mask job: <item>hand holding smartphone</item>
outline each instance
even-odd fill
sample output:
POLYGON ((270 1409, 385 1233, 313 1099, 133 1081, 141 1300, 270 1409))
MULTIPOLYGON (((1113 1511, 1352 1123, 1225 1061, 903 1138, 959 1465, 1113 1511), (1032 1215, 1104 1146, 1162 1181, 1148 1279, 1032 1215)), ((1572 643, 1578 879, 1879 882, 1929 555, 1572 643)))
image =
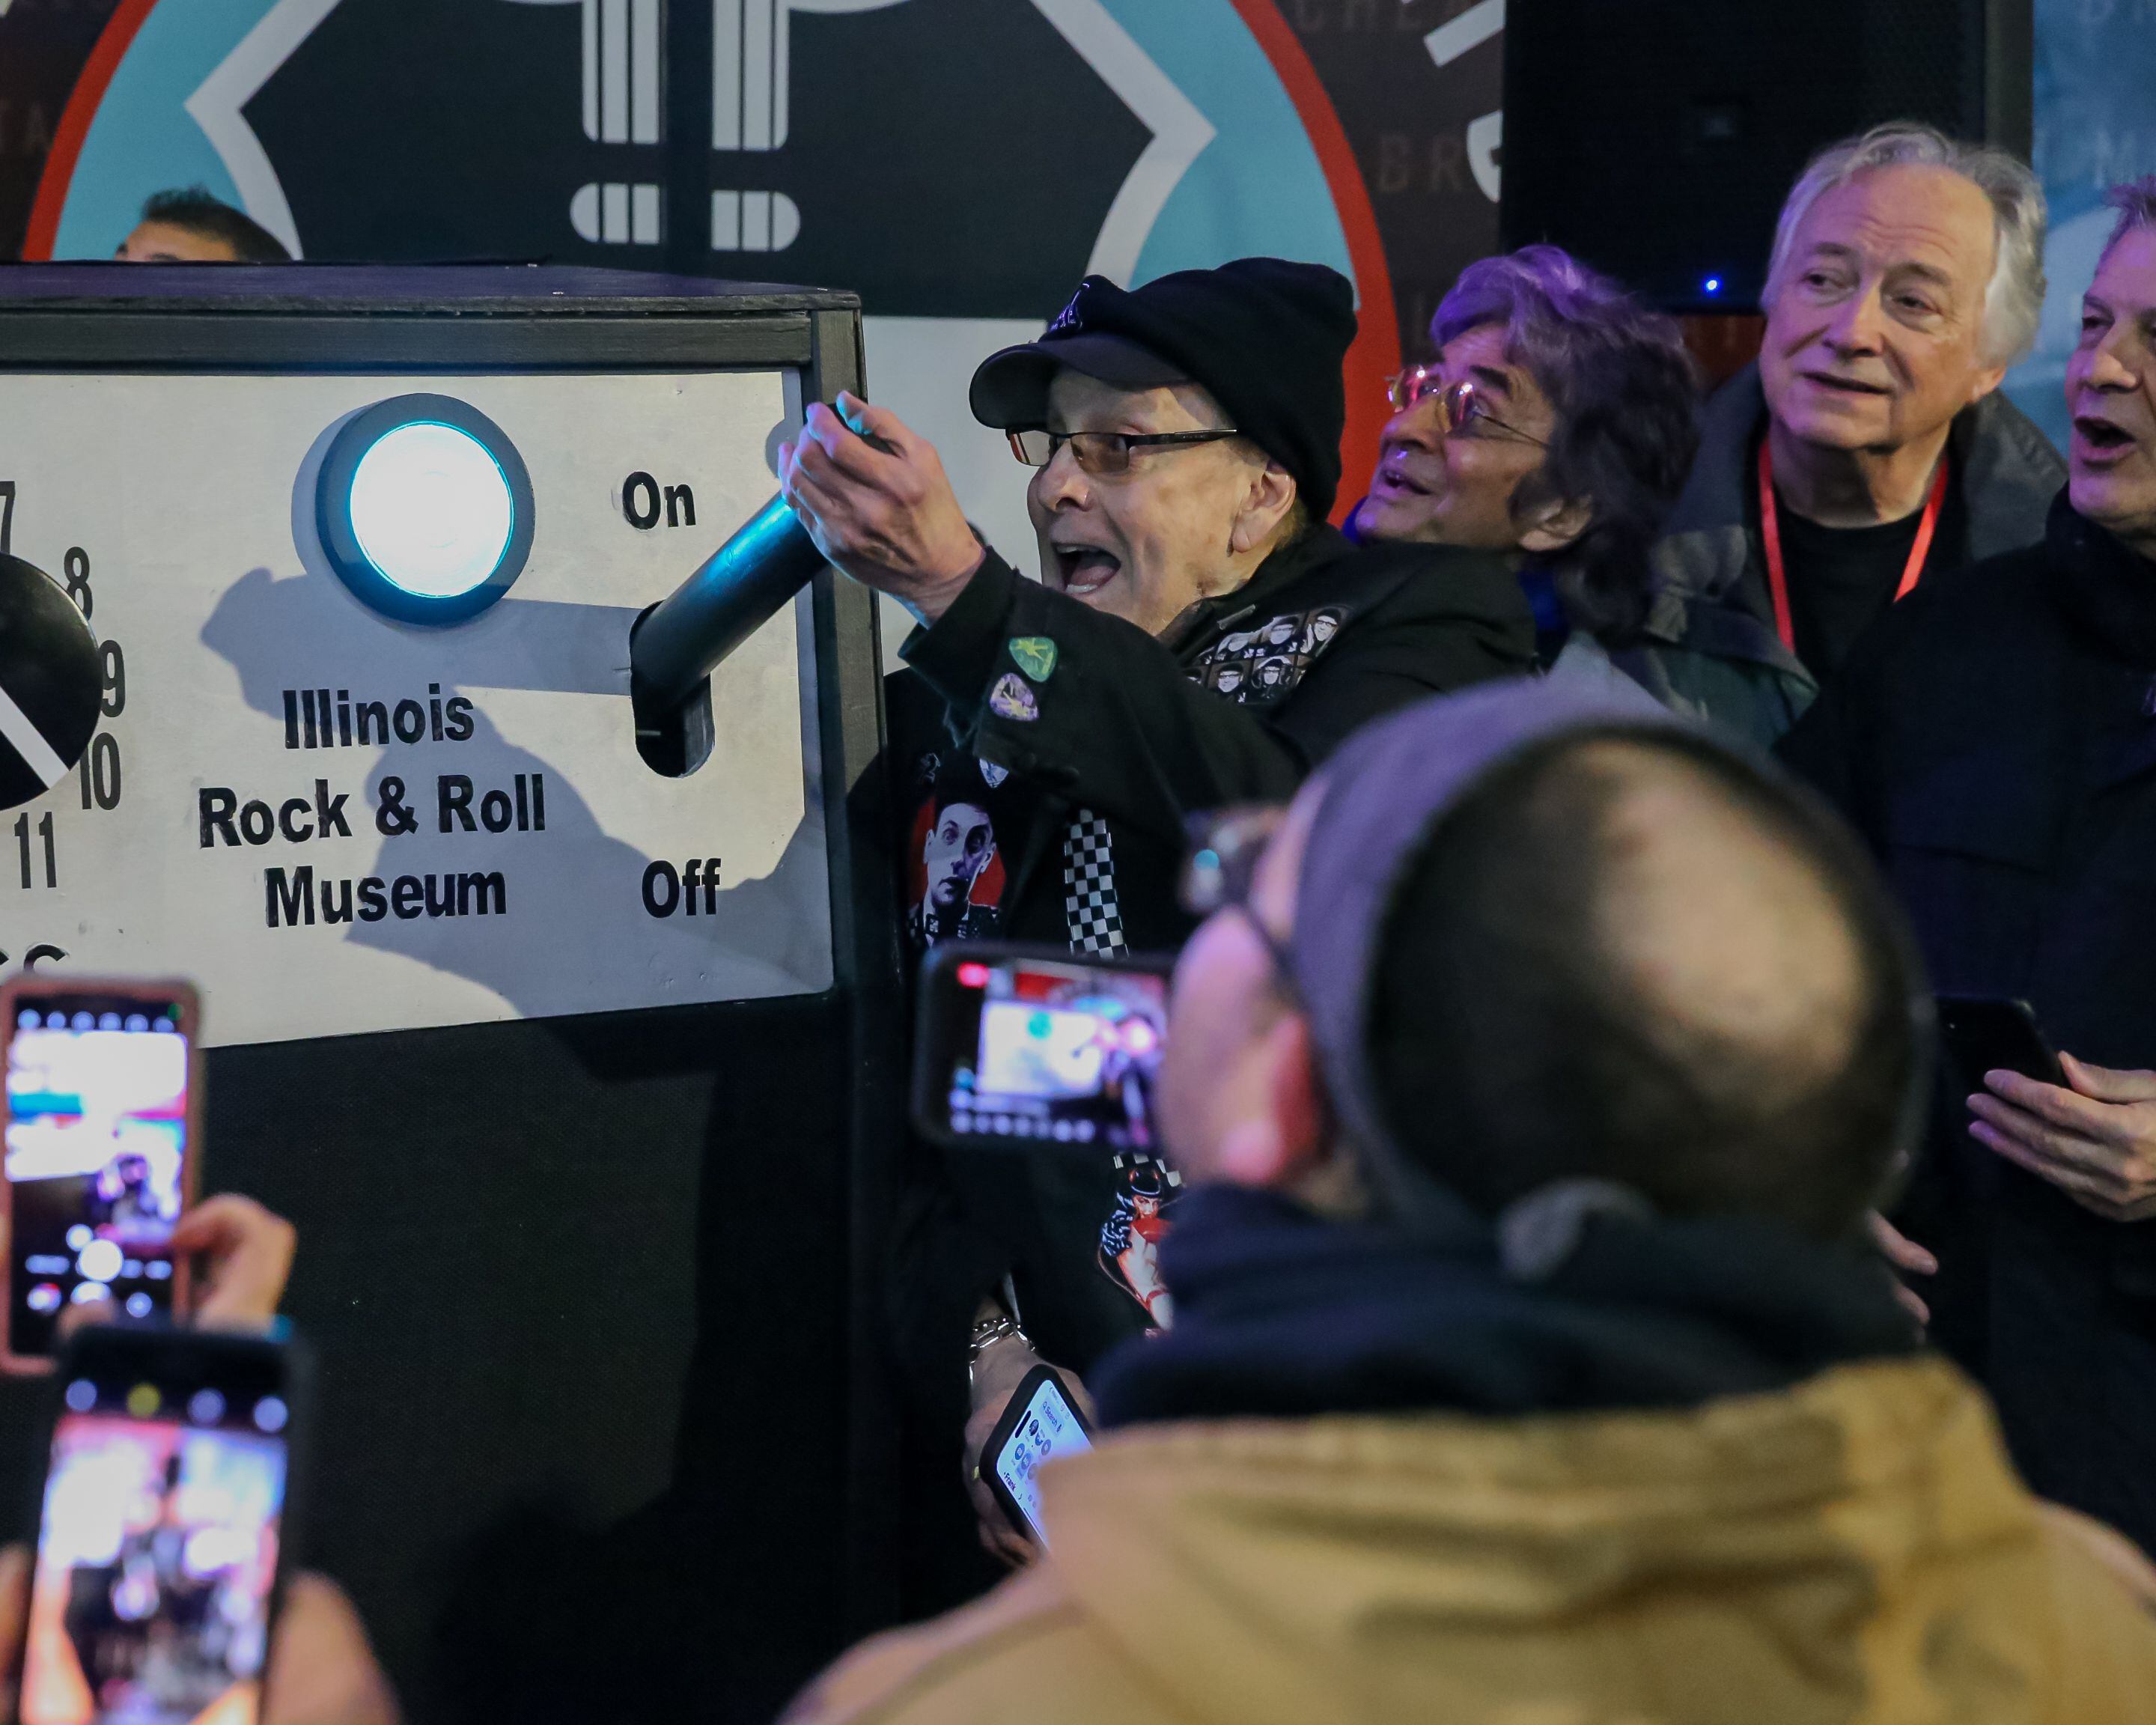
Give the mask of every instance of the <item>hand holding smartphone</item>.
POLYGON ((188 1310, 187 1259, 172 1250, 173 1227, 194 1199, 200 1108, 197 997, 187 983, 64 981, 24 974, 0 987, 0 1067, 5 1067, 5 1108, 0 1116, 8 1264, 4 1322, 0 1322, 0 1369, 19 1373, 51 1370, 62 1315, 70 1304, 100 1303, 135 1319, 179 1315, 188 1310))
POLYGON ((1080 959, 1053 948, 1033 950, 970 942, 946 943, 932 952, 922 967, 916 1044, 914 1119, 924 1135, 947 1143, 1014 1142, 1124 1151, 1155 1147, 1151 1095, 1164 1046, 1170 959, 1080 959))
POLYGON ((1019 1532, 1045 1548, 1048 1543, 1041 1522, 1037 1473, 1046 1461, 1091 1449, 1090 1425, 1069 1398, 1054 1368, 1045 1364, 1034 1367, 1021 1382, 983 1449, 982 1474, 991 1492, 1019 1532))
POLYGON ((304 1427, 306 1381, 293 1344, 253 1336, 95 1325, 70 1339, 59 1363, 60 1395, 38 1519, 21 1688, 21 1725, 186 1725, 204 1718, 249 1725, 259 1717, 261 1685, 289 1556, 295 1433, 304 1427))

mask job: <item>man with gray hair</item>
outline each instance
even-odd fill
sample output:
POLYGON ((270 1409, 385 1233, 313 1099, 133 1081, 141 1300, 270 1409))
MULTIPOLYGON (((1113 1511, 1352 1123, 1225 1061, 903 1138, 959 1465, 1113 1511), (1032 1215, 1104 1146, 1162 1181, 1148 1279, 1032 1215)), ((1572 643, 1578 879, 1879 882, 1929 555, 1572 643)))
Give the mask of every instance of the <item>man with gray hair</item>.
POLYGON ((2015 1458, 2038 1492, 2102 1517, 2156 1551, 2156 176, 2113 192, 2121 217, 2082 303, 2080 341, 2066 370, 2070 476, 2040 543, 1974 566, 1895 608, 1783 746, 1784 757, 1837 802, 1872 845, 1912 916, 1933 977, 1945 991, 2030 1002, 2061 1055, 2057 1071, 1964 1069, 1935 1104, 1933 1137, 1900 1220, 1939 1260, 1928 1289, 1936 1339, 1992 1389, 2015 1458))
POLYGON ((2029 167, 2004 151, 1958 142, 1928 126, 1895 122, 1828 147, 1800 175, 1780 213, 1764 297, 1768 323, 1759 362, 1723 387, 1707 407, 1698 459, 1654 554, 1662 588, 1647 626, 1646 679, 1657 695, 1767 745, 1789 728, 1869 624, 1920 582, 2038 540, 2064 465, 2040 430, 1995 392, 2006 370, 2029 350, 2043 302, 2044 198, 2029 167))

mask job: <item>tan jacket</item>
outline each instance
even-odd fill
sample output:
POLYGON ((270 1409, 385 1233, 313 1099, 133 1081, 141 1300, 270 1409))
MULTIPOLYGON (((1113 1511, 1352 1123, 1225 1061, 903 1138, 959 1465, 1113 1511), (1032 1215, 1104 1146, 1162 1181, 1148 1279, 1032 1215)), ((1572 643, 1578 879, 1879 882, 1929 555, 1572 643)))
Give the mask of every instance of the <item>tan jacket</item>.
POLYGON ((2156 1624, 2074 1530, 2045 1515, 2010 1472, 1984 1397, 1948 1364, 1932 1358, 1839 1368, 1783 1394, 1721 1401, 1695 1410, 1496 1420, 1437 1415, 1166 1425, 1122 1431, 1043 1476, 1051 1558, 963 1611, 855 1650, 797 1702, 790 1720, 1046 1725, 1318 1725, 1336 1720, 1478 1725, 2130 1725, 2156 1721, 2156 1624))

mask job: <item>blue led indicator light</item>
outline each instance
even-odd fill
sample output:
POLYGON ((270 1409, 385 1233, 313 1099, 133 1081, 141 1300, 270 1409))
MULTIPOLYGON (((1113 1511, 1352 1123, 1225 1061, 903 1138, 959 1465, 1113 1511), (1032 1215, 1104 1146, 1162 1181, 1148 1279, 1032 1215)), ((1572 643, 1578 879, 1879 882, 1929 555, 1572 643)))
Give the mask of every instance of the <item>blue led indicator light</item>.
POLYGON ((514 445, 492 420, 460 400, 434 394, 413 394, 385 400, 353 416, 337 429, 326 453, 316 486, 316 523, 327 561, 355 597, 381 614, 407 623, 443 626, 468 620, 498 600, 521 572, 532 540, 534 507, 528 472, 514 445))

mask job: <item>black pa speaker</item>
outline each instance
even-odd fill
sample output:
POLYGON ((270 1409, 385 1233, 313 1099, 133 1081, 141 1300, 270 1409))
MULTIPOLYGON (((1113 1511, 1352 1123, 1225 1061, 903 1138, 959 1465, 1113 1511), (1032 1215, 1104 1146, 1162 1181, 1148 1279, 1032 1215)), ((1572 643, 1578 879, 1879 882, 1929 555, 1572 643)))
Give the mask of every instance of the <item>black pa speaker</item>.
POLYGON ((1506 247, 1555 242, 1674 311, 1747 311, 1758 305, 1779 203, 1806 161, 1821 146, 1882 121, 1911 118, 2026 155, 2030 146, 2032 0, 1510 0, 1506 30, 1502 228, 1506 247))

